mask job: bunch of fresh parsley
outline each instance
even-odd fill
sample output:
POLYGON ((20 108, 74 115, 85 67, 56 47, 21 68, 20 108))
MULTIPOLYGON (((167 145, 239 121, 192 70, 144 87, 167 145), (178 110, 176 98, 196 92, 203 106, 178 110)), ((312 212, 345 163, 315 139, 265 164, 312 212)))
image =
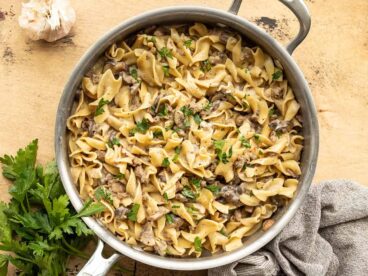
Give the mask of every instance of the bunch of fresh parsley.
POLYGON ((70 255, 86 257, 80 250, 87 242, 86 236, 91 235, 91 231, 80 218, 98 213, 104 210, 104 206, 100 203, 93 203, 89 200, 80 212, 76 213, 70 204, 68 197, 63 189, 55 162, 50 163, 44 167, 36 165, 36 160, 38 145, 38 141, 34 140, 25 148, 19 150, 15 156, 6 155, 0 159, 0 163, 2 163, 3 175, 12 182, 9 192, 13 199, 8 203, 0 202, 0 250, 5 251, 0 257, 0 276, 7 275, 8 263, 12 263, 17 269, 21 271, 19 275, 66 275, 66 265, 70 255))

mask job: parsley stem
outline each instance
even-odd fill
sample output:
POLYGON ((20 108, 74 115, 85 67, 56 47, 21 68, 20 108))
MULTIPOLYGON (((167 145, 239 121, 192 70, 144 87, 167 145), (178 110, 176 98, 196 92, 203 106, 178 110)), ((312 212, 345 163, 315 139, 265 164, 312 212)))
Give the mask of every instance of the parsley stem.
POLYGON ((24 260, 24 261, 36 264, 36 262, 28 258, 23 257, 17 254, 16 257, 18 259, 24 260))
POLYGON ((29 202, 28 195, 27 193, 25 197, 28 209, 29 211, 31 208, 29 202))
POLYGON ((73 254, 84 259, 88 259, 88 255, 85 254, 71 245, 66 241, 64 237, 62 237, 62 241, 65 246, 73 252, 73 254))
POLYGON ((20 203, 22 209, 24 213, 27 213, 27 211, 24 205, 24 203, 22 200, 20 203))

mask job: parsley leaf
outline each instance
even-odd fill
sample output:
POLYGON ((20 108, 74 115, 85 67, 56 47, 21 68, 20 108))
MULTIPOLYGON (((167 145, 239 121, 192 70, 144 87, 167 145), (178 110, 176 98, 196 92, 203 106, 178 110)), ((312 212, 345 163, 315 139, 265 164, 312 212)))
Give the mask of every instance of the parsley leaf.
POLYGON ((168 109, 166 104, 160 104, 159 109, 158 107, 158 112, 157 114, 162 117, 167 116, 168 114, 168 109))
POLYGON ((211 110, 209 109, 212 107, 212 103, 210 102, 208 102, 206 106, 204 108, 205 111, 211 110))
POLYGON ((150 36, 147 40, 147 42, 157 43, 156 42, 156 37, 154 36, 150 36))
POLYGON ((186 48, 190 48, 192 43, 192 41, 193 40, 189 39, 185 41, 184 40, 184 45, 186 48))
POLYGON ((278 80, 283 74, 284 73, 280 70, 275 71, 272 75, 272 79, 274 80, 278 80))
POLYGON ((162 67, 164 74, 165 77, 169 77, 170 75, 169 70, 169 66, 164 65, 163 67, 162 65, 162 67))
POLYGON ((109 103, 109 101, 107 100, 103 100, 105 99, 101 98, 98 103, 97 107, 95 111, 95 116, 98 116, 104 113, 105 112, 103 108, 103 107, 109 103))
POLYGON ((206 61, 203 61, 201 65, 200 70, 206 73, 207 72, 211 70, 212 69, 212 65, 211 64, 208 60, 204 60, 206 61))
POLYGON ((182 106, 180 109, 186 117, 192 116, 193 114, 193 110, 186 106, 182 106))
POLYGON ((143 120, 137 122, 136 127, 131 130, 130 133, 134 135, 134 134, 138 132, 144 134, 146 133, 150 126, 150 125, 149 121, 145 118, 141 119, 143 120))
POLYGON ((254 137, 257 142, 261 141, 260 140, 260 135, 258 134, 254 134, 254 137))
POLYGON ((128 213, 127 216, 130 221, 136 222, 137 220, 137 216, 140 206, 140 204, 134 203, 131 209, 128 213))
POLYGON ((170 164, 170 162, 168 158, 166 157, 165 157, 162 162, 161 166, 164 167, 168 167, 170 164))
POLYGON ((184 187, 181 193, 182 195, 190 199, 195 199, 196 197, 195 193, 191 190, 189 186, 184 186, 184 187))
POLYGON ((116 178, 120 180, 123 180, 121 179, 125 178, 125 174, 119 172, 117 175, 115 175, 116 178))
POLYGON ((221 162, 225 164, 228 163, 228 158, 231 158, 233 153, 232 148, 231 146, 228 153, 224 152, 223 153, 223 148, 225 144, 225 141, 223 140, 217 140, 213 142, 215 149, 215 153, 216 153, 219 160, 221 162))
POLYGON ((136 68, 134 67, 130 67, 129 69, 129 73, 137 82, 138 80, 138 72, 136 68))
POLYGON ((225 232, 225 228, 223 228, 218 232, 227 237, 229 235, 225 232))
POLYGON ((172 53, 167 47, 162 47, 160 51, 159 49, 158 52, 162 58, 173 58, 172 53))
POLYGON ((101 201, 99 200, 104 200, 109 203, 112 204, 113 204, 112 196, 111 193, 104 188, 103 187, 99 187, 95 190, 94 195, 96 199, 96 200, 101 201))
POLYGON ((120 145, 120 141, 117 137, 113 137, 108 143, 108 146, 111 148, 113 148, 114 144, 115 145, 119 146, 120 145))
POLYGON ((202 250, 201 240, 197 235, 194 240, 194 247, 196 252, 201 252, 202 250))
POLYGON ((166 201, 170 200, 168 198, 168 196, 166 192, 163 194, 163 196, 165 200, 166 201))
POLYGON ((0 159, 0 163, 2 163, 3 172, 3 176, 14 182, 9 191, 9 192, 19 203, 23 202, 27 192, 31 187, 35 185, 36 179, 36 173, 34 167, 35 165, 38 146, 38 140, 36 139, 31 142, 25 149, 20 149, 15 157, 13 156, 6 155, 0 159))
POLYGON ((194 121, 199 125, 202 121, 202 119, 198 113, 196 113, 193 117, 194 121))
POLYGON ((166 219, 166 221, 169 223, 167 224, 172 224, 174 221, 173 215, 170 213, 169 213, 165 215, 166 219))
POLYGON ((250 144, 249 140, 247 140, 243 135, 240 137, 241 145, 246 148, 251 148, 251 144, 250 144))
POLYGON ((155 130, 153 133, 153 137, 156 138, 162 138, 163 137, 163 133, 162 130, 155 130))
POLYGON ((191 184, 195 186, 195 187, 199 189, 200 187, 201 189, 201 180, 197 178, 191 178, 190 181, 191 184))
POLYGON ((215 195, 219 193, 220 189, 220 187, 216 185, 207 185, 205 188, 209 190, 214 194, 215 194, 215 195))
POLYGON ((173 162, 177 162, 180 154, 181 149, 178 145, 175 149, 175 154, 173 158, 172 159, 173 162))

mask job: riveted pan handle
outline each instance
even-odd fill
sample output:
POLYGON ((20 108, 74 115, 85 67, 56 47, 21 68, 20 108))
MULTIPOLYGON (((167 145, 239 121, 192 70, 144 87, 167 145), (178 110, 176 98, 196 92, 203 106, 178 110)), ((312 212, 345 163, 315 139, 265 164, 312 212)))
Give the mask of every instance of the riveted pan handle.
MULTIPOLYGON (((294 14, 298 19, 300 26, 299 31, 295 38, 287 44, 286 49, 289 53, 291 55, 295 49, 305 38, 309 32, 311 24, 311 18, 308 9, 303 0, 278 0, 289 8, 294 14)), ((232 4, 228 11, 233 14, 237 14, 241 5, 242 0, 233 0, 232 4)))
POLYGON ((114 254, 107 259, 102 256, 102 252, 104 247, 104 243, 100 240, 99 239, 97 247, 95 251, 89 260, 82 269, 77 275, 78 276, 102 276, 106 274, 114 264, 114 263, 122 256, 118 254, 114 254))

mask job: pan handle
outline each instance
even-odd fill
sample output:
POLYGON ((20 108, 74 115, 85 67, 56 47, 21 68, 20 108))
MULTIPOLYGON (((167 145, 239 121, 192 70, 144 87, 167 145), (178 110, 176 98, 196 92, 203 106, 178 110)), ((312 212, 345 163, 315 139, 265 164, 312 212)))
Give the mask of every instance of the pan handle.
POLYGON ((115 262, 122 256, 118 254, 114 254, 107 259, 102 256, 102 252, 104 247, 104 243, 100 240, 98 240, 98 244, 96 249, 95 250, 95 251, 91 257, 82 269, 77 275, 78 276, 102 276, 106 274, 115 263, 115 262))
MULTIPOLYGON (((286 49, 290 55, 292 54, 295 49, 305 38, 309 32, 311 24, 311 19, 309 11, 303 0, 278 0, 289 8, 294 14, 297 18, 299 22, 300 26, 299 31, 295 38, 287 44, 286 49)), ((242 0, 233 0, 232 4, 228 11, 236 15, 238 12, 242 2, 242 0)))

